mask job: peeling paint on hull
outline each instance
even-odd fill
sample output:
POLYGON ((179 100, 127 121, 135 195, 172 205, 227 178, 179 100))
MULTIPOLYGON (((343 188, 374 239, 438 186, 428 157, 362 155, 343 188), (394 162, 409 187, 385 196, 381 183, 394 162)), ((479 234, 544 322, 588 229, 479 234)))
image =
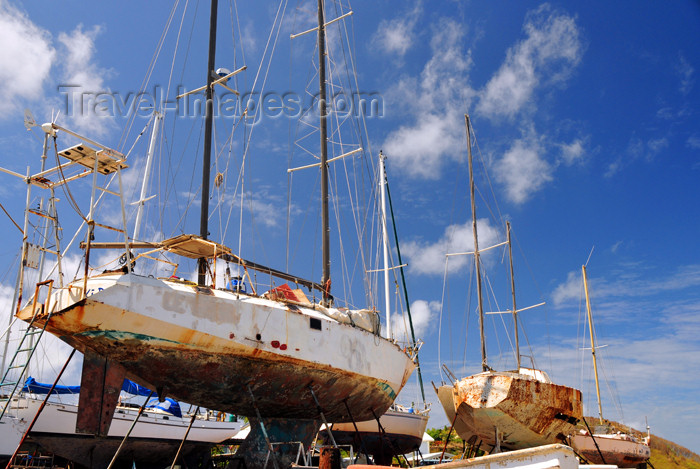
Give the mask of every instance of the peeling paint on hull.
MULTIPOLYGON (((248 389, 249 385, 262 416, 273 418, 313 418, 316 414, 316 406, 309 388, 312 387, 328 419, 339 422, 348 421, 345 399, 357 420, 372 419, 372 411, 381 414, 389 407, 415 367, 409 356, 393 343, 362 329, 339 323, 312 309, 218 290, 202 289, 178 283, 133 275, 111 274, 88 279, 88 291, 98 292, 81 300, 82 280, 54 293, 51 301, 59 304, 46 329, 79 350, 89 349, 119 363, 138 382, 178 399, 195 404, 241 415, 256 415, 248 389)), ((32 311, 25 309, 18 316, 26 321, 32 311)))
POLYGON ((573 433, 575 422, 582 417, 582 404, 580 391, 564 386, 539 381, 516 372, 485 372, 462 379, 453 385, 441 386, 438 390, 438 396, 451 422, 457 413, 454 430, 466 441, 475 434, 485 445, 496 446, 496 431, 498 431, 501 448, 510 450, 527 448, 559 442, 563 436, 573 433))

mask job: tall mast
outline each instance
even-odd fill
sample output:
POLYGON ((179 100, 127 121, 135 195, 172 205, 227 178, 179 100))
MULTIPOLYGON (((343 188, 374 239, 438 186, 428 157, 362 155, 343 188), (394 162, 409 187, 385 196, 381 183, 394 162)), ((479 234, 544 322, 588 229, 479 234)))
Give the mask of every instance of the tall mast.
POLYGON ((322 278, 322 284, 324 288, 323 297, 323 304, 327 306, 330 302, 330 258, 329 235, 329 210, 327 151, 327 114, 326 103, 325 36, 325 26, 323 0, 318 0, 318 41, 319 63, 319 109, 320 115, 321 183, 322 215, 322 261, 323 265, 322 278))
MULTIPOLYGON (((202 186, 201 199, 200 228, 200 236, 204 239, 208 239, 209 194, 210 182, 210 167, 213 123, 213 104, 212 75, 215 65, 217 14, 218 0, 212 0, 211 4, 209 46, 206 85, 206 100, 205 131, 203 157, 202 186)), ((198 284, 203 286, 206 282, 207 262, 206 258, 198 258, 198 284)))
POLYGON ((471 201, 472 221, 474 244, 474 250, 475 268, 477 283, 477 293, 479 314, 480 336, 481 345, 482 367, 482 371, 488 371, 489 367, 487 363, 486 345, 484 327, 484 317, 482 295, 482 284, 480 272, 480 256, 478 246, 477 221, 476 216, 475 193, 475 186, 473 174, 472 152, 471 151, 470 121, 469 116, 465 113, 465 119, 468 148, 468 160, 470 184, 470 195, 471 201))
POLYGON ((159 111, 154 110, 154 117, 152 133, 150 138, 142 184, 134 229, 134 233, 132 239, 137 240, 139 236, 141 224, 143 217, 144 205, 146 201, 146 194, 148 187, 152 165, 153 156, 160 126, 163 116, 159 111))
POLYGON ((391 340, 390 308, 389 287, 388 246, 389 241, 388 237, 386 217, 386 205, 385 201, 386 197, 386 180, 384 163, 385 157, 380 150, 379 157, 379 169, 380 185, 381 207, 381 218, 382 230, 383 252, 384 281, 385 297, 386 325, 386 338, 391 340))
MULTIPOLYGON (((392 219, 392 224, 395 244, 397 253, 397 257, 402 283, 406 307, 413 345, 416 341, 410 308, 410 303, 406 286, 402 259, 396 226, 390 190, 388 183, 388 179, 385 174, 385 181, 386 193, 389 205, 390 212, 392 219)), ((426 402, 425 395, 418 353, 415 357, 417 368, 416 369, 421 391, 422 398, 424 403, 426 402)))
POLYGON ((512 312, 513 316, 514 324, 515 348, 517 365, 517 369, 520 370, 521 364, 521 359, 519 349, 519 338, 517 314, 516 298, 515 291, 514 274, 512 250, 511 229, 510 222, 507 222, 507 239, 509 251, 510 267, 511 287, 513 308, 512 312))
POLYGON ((602 426, 604 422, 603 419, 601 399, 600 394, 598 373, 595 349, 594 333, 591 308, 588 287, 586 269, 584 264, 582 270, 583 277, 587 311, 589 327, 591 347, 593 360, 598 405, 599 415, 599 420, 602 426))

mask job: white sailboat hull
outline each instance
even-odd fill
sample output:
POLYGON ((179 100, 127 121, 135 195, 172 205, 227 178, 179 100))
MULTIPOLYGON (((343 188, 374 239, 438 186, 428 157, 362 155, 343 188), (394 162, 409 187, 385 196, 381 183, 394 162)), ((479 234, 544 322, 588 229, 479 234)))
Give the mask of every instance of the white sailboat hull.
MULTIPOLYGON (((262 417, 311 419, 318 415, 311 388, 329 420, 340 422, 349 420, 344 401, 353 409, 353 417, 363 421, 385 412, 409 377, 415 366, 411 358, 394 343, 363 329, 339 322, 327 316, 318 305, 299 305, 179 282, 118 273, 90 277, 87 282, 87 298, 82 299, 83 281, 79 280, 53 294, 52 305, 57 304, 46 329, 79 350, 89 349, 122 365, 134 380, 175 399, 240 415, 255 415, 256 406, 262 417)), ((31 312, 29 307, 18 314, 21 319, 28 320, 31 312)))
POLYGON ((18 445, 29 423, 30 422, 13 416, 8 415, 3 417, 2 422, 0 425, 0 464, 6 464, 10 457, 14 452, 18 445))
MULTIPOLYGON (((45 450, 88 467, 100 467, 101 462, 108 463, 131 426, 137 414, 137 409, 118 407, 115 413, 107 437, 100 438, 75 432, 78 406, 48 402, 31 430, 27 443, 31 445, 38 445, 45 450)), ((188 416, 178 417, 159 411, 146 410, 135 425, 126 444, 123 456, 141 462, 162 462, 163 458, 172 458, 186 433, 190 420, 188 416)), ((3 420, 5 424, 0 426, 0 455, 8 457, 13 453, 41 404, 42 400, 23 397, 14 400, 3 420)), ((183 450, 185 455, 200 449, 205 450, 213 445, 235 437, 243 425, 242 421, 221 421, 196 418, 188 434, 183 450)))
POLYGON ((581 393, 576 389, 541 381, 529 376, 514 372, 484 372, 438 388, 438 396, 450 422, 454 421, 454 429, 466 442, 475 437, 482 442, 482 448, 486 445, 508 450, 521 449, 559 442, 566 435, 570 434, 577 421, 582 415, 581 393))
POLYGON ((383 415, 379 417, 379 421, 384 431, 383 435, 375 419, 371 420, 356 422, 357 432, 353 423, 334 423, 332 427, 333 436, 338 444, 352 444, 358 453, 362 449, 362 444, 369 454, 377 454, 385 452, 394 454, 406 454, 419 448, 429 419, 429 413, 410 413, 404 410, 398 410, 390 409, 383 415))
POLYGON ((612 464, 622 468, 635 467, 639 464, 645 462, 650 458, 651 454, 649 445, 626 434, 606 434, 594 435, 595 443, 589 434, 579 434, 571 436, 571 446, 589 462, 595 464, 612 464), (596 449, 596 442, 598 446, 596 449))

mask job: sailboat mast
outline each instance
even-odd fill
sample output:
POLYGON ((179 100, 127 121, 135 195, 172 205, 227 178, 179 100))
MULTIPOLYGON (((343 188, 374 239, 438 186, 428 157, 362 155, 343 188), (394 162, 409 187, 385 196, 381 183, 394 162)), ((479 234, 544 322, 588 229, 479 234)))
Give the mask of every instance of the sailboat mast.
POLYGON ((383 252, 384 281, 385 299, 386 323, 386 338, 391 340, 390 308, 389 287, 388 253, 388 237, 386 217, 386 205, 385 201, 386 197, 386 182, 384 160, 386 158, 380 150, 379 157, 379 169, 380 185, 381 207, 381 213, 383 252))
POLYGON ((465 120, 467 137, 468 151, 468 160, 470 184, 470 195, 471 201, 472 221, 474 244, 474 250, 475 268, 477 283, 477 293, 479 314, 480 336, 481 345, 482 371, 488 371, 489 367, 487 363, 486 345, 484 327, 484 317, 482 295, 482 285, 480 271, 480 256, 478 246, 477 224, 475 198, 475 184, 473 174, 473 167, 471 147, 470 124, 469 116, 465 113, 465 120))
POLYGON ((585 265, 582 266, 582 271, 586 301, 587 312, 589 327, 591 346, 593 361, 598 404, 599 416, 600 425, 604 424, 603 417, 601 399, 600 394, 598 373, 595 349, 594 333, 591 308, 588 287, 587 277, 585 265))
POLYGON ((322 257, 323 269, 322 273, 323 297, 323 304, 327 306, 330 302, 330 290, 331 286, 330 277, 330 258, 329 235, 329 210, 327 150, 327 115, 326 102, 325 35, 325 25, 323 0, 318 0, 318 41, 319 63, 319 108, 320 116, 321 184, 322 214, 322 257))
MULTIPOLYGON (((209 46, 206 85, 206 106, 202 180, 200 224, 200 235, 202 239, 208 239, 209 194, 210 182, 210 174, 213 119, 213 96, 212 83, 213 79, 212 75, 215 65, 216 39, 218 0, 212 0, 211 4, 209 46)), ((206 258, 198 258, 198 284, 203 286, 206 282, 207 262, 206 258)))
POLYGON ((143 217, 144 206, 146 199, 146 192, 148 188, 153 157, 158 136, 159 129, 163 116, 159 111, 154 110, 154 116, 153 127, 148 149, 144 174, 138 205, 137 213, 134 228, 134 233, 132 239, 137 240, 139 236, 141 224, 143 217))
POLYGON ((511 228, 510 222, 506 222, 507 230, 507 239, 509 252, 510 266, 511 288, 513 308, 514 333, 515 341, 515 348, 517 365, 517 369, 520 370, 521 364, 521 359, 519 349, 519 337, 517 313, 514 276, 512 249, 511 228))

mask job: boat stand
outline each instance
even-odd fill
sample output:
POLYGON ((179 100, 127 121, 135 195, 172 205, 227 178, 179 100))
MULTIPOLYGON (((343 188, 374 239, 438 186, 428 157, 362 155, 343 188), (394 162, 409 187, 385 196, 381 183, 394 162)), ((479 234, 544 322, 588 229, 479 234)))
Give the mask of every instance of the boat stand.
POLYGON ((323 412, 319 402, 316 395, 313 390, 312 386, 309 384, 309 389, 316 405, 319 414, 326 429, 328 435, 333 447, 337 448, 338 446, 332 434, 331 428, 328 423, 323 412))
POLYGON ((495 437, 495 445, 490 453, 490 454, 494 454, 502 452, 501 447, 501 442, 500 435, 498 429, 498 427, 494 427, 495 437))
POLYGON ((465 450, 462 456, 462 459, 469 459, 477 456, 479 449, 480 451, 481 442, 476 435, 473 435, 465 442, 466 446, 465 450))
MULTIPOLYGON (((365 445, 354 418, 347 403, 347 400, 343 400, 344 404, 353 424, 358 440, 359 439, 362 452, 365 456, 369 462, 369 454, 366 449, 365 445)), ((359 457, 359 452, 358 455, 359 457)))
POLYGON ((444 444, 440 458, 439 463, 442 463, 443 458, 446 451, 447 445, 449 443, 450 437, 454 428, 454 426, 458 417, 458 413, 455 413, 455 415, 451 423, 449 431, 444 444))
POLYGON ((379 431, 383 437, 381 438, 382 444, 382 448, 385 440, 388 444, 390 453, 388 459, 386 454, 383 450, 381 454, 373 454, 374 458, 375 464, 382 465, 391 465, 394 455, 400 463, 399 457, 400 455, 396 450, 390 439, 386 434, 385 430, 381 424, 379 416, 377 416, 373 408, 371 409, 373 415, 377 423, 379 431))
POLYGON ((114 455, 107 469, 111 469, 112 468, 125 444, 130 435, 143 412, 148 402, 153 394, 153 390, 151 392, 144 402, 140 408, 129 429, 125 435, 120 445, 114 455))
POLYGON ((246 469, 266 469, 271 459, 274 469, 285 469, 299 463, 301 458, 305 464, 304 449, 309 447, 319 427, 319 422, 315 419, 262 418, 258 408, 250 385, 247 385, 247 390, 251 397, 256 416, 249 418, 250 432, 237 451, 241 456, 246 469))
POLYGON ((200 408, 198 405, 191 417, 190 422, 188 426, 184 436, 179 446, 175 456, 172 463, 170 467, 174 467, 180 455, 181 451, 188 436, 192 426, 196 418, 200 408))
POLYGON ((582 415, 582 419, 589 433, 599 455, 600 455, 601 459, 604 465, 605 463, 605 459, 596 440, 592 431, 584 417, 582 415))

